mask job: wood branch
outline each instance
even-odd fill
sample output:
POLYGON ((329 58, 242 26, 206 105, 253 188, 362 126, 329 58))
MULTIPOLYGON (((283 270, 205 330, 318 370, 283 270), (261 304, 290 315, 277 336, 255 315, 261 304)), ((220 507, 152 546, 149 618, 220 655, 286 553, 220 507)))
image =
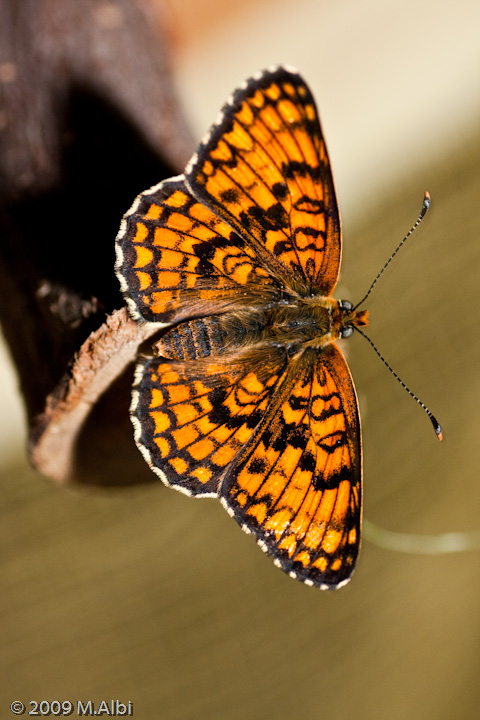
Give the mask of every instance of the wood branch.
POLYGON ((131 363, 139 346, 153 329, 129 321, 114 273, 114 240, 122 216, 138 192, 183 168, 193 145, 175 96, 168 64, 164 30, 146 2, 91 0, 4 0, 0 6, 0 235, 0 321, 19 375, 30 427, 29 455, 37 470, 59 482, 122 484, 152 479, 140 455, 134 451, 128 412, 131 363), (102 396, 102 412, 93 411, 102 396), (121 404, 125 417, 117 415, 121 404))

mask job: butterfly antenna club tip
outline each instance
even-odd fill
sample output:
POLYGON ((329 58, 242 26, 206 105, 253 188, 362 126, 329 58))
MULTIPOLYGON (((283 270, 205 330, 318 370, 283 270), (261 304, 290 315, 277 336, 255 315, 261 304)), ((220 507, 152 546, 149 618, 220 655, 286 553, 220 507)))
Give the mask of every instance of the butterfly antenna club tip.
POLYGON ((431 197, 428 191, 425 191, 424 198, 421 211, 420 213, 419 220, 423 219, 423 218, 430 206, 431 202, 431 197))
POLYGON ((434 428, 436 434, 440 442, 441 441, 443 440, 443 431, 441 426, 437 420, 434 415, 429 412, 428 413, 428 414, 434 428))

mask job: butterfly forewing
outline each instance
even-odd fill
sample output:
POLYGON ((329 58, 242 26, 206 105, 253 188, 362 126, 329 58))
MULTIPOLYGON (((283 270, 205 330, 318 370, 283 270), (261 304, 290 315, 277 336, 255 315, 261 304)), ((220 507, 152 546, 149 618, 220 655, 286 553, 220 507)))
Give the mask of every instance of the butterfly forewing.
POLYGON ((198 198, 252 243, 261 259, 286 285, 302 294, 313 292, 329 295, 334 288, 338 275, 341 253, 339 216, 328 156, 313 98, 308 88, 298 74, 280 68, 251 79, 235 92, 187 168, 187 182, 198 198))
POLYGON ((255 433, 230 466, 222 488, 223 502, 239 522, 255 532, 261 544, 284 570, 308 583, 333 588, 349 579, 356 561, 360 540, 361 475, 360 430, 354 387, 343 355, 333 344, 322 354, 305 353, 299 361, 290 364, 289 371, 272 400, 255 433))

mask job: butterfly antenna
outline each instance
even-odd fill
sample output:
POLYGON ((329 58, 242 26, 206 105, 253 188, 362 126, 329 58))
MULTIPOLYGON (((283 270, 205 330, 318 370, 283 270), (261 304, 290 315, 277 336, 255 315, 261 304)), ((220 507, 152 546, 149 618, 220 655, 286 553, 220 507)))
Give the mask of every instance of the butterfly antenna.
POLYGON ((406 241, 416 229, 421 222, 430 206, 431 200, 429 193, 425 191, 422 207, 419 215, 415 223, 399 244, 373 281, 368 291, 356 306, 352 309, 355 310, 361 305, 362 305, 369 296, 380 278, 406 241))
POLYGON ((429 418, 434 428, 436 434, 440 442, 443 438, 443 432, 439 423, 435 417, 425 404, 414 394, 402 380, 389 364, 369 337, 356 326, 353 326, 355 330, 363 336, 367 340, 383 363, 409 395, 421 406, 429 418))

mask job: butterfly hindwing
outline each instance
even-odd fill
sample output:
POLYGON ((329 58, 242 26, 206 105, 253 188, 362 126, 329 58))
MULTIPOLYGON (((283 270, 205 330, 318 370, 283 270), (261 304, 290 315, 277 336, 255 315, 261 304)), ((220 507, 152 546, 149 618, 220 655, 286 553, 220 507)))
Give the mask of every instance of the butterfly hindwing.
POLYGON ((258 301, 259 297, 279 296, 280 289, 278 284, 258 261, 255 253, 227 224, 194 198, 186 186, 182 175, 156 185, 140 195, 124 218, 117 240, 117 256, 116 271, 133 317, 155 322, 170 322, 194 315, 209 314, 243 303, 258 301))
POLYGON ((329 160, 314 100, 307 86, 297 73, 283 68, 276 68, 253 77, 237 90, 223 109, 218 120, 187 167, 186 175, 187 183, 196 197, 247 239, 276 276, 288 287, 302 294, 314 291, 329 296, 337 281, 341 253, 339 216, 329 160))
MULTIPOLYGON (((203 323, 199 320, 181 324, 166 335, 174 335, 172 342, 160 341, 163 347, 176 347, 178 359, 165 361, 161 358, 153 358, 140 363, 137 369, 132 402, 132 415, 137 443, 150 466, 165 483, 192 495, 217 495, 222 476, 239 451, 250 438, 267 410, 271 396, 285 369, 285 354, 280 351, 262 355, 254 362, 247 356, 227 354, 209 358, 207 353, 202 362, 188 358, 189 351, 183 354, 176 340, 181 332, 185 349, 190 341, 185 339, 198 332, 198 328, 184 327, 203 323)), ((191 355, 196 353, 193 343, 190 347, 191 355)))

